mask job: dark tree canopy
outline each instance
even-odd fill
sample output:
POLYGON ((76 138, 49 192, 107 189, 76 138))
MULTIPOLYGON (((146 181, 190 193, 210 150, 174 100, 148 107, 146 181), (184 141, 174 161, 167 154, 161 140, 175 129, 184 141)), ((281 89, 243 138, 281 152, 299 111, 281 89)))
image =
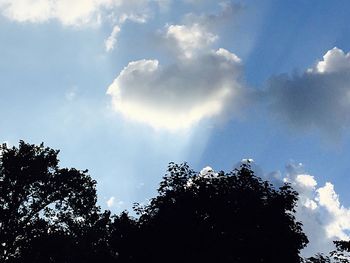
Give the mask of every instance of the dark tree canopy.
POLYGON ((14 147, 9 148, 4 143, 0 148, 0 262, 10 261, 18 257, 33 246, 39 240, 57 235, 56 244, 60 238, 65 239, 67 233, 73 234, 73 229, 82 222, 88 221, 93 213, 97 212, 95 182, 86 172, 74 169, 58 168, 59 161, 57 157, 58 151, 46 148, 42 144, 38 146, 28 144, 21 141, 18 148, 14 147))
POLYGON ((302 231, 301 223, 296 222, 294 215, 297 198, 297 193, 287 184, 276 190, 271 184, 256 177, 248 164, 243 164, 240 168, 229 173, 222 172, 215 174, 198 175, 185 164, 179 165, 170 163, 168 171, 158 190, 158 196, 152 199, 149 205, 137 209, 140 214, 139 222, 141 227, 142 243, 140 258, 147 262, 271 262, 279 262, 292 263, 301 262, 300 251, 308 243, 307 238, 302 231))
MULTIPOLYGON (((160 184, 157 196, 151 199, 147 206, 135 205, 136 218, 130 217, 126 211, 118 215, 113 215, 108 211, 101 212, 96 203, 96 182, 84 171, 59 167, 58 152, 42 145, 36 146, 21 141, 18 148, 1 145, 0 154, 0 262, 13 263, 36 263, 40 262, 61 263, 84 263, 101 262, 105 263, 172 262, 265 263, 301 263, 300 251, 308 242, 301 225, 294 217, 296 203, 298 195, 287 183, 278 189, 255 175, 248 162, 230 173, 218 172, 196 173, 186 164, 178 164, 170 163, 167 173, 160 184)), ((327 262, 328 258, 319 255, 305 262, 327 262)))
POLYGON ((350 241, 346 241, 342 240, 344 241, 334 241, 336 248, 336 250, 331 252, 330 254, 334 261, 341 263, 346 263, 350 262, 350 241))

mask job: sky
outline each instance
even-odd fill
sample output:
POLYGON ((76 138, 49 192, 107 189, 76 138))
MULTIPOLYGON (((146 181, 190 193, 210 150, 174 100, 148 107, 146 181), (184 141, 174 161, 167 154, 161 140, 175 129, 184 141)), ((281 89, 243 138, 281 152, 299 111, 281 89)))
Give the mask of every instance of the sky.
POLYGON ((19 140, 37 144, 43 142, 47 146, 60 150, 61 166, 88 169, 90 174, 97 182, 99 205, 116 213, 131 208, 134 202, 146 203, 153 196, 169 162, 187 162, 196 172, 210 165, 215 171, 235 169, 243 159, 252 158, 256 174, 275 183, 289 182, 300 194, 296 218, 302 221, 311 244, 302 252, 307 255, 332 249, 331 240, 350 238, 350 179, 348 175, 350 152, 350 55, 349 1, 303 0, 255 0, 237 1, 185 0, 0 0, 0 140, 16 146, 19 140))

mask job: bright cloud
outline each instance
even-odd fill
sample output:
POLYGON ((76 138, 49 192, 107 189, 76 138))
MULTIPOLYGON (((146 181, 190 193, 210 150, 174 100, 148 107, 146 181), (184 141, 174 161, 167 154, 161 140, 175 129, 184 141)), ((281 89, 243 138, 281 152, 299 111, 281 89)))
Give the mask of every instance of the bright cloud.
POLYGON ((243 93, 239 80, 241 73, 241 65, 239 59, 235 55, 224 49, 216 51, 212 51, 197 58, 185 60, 176 60, 176 63, 165 66, 161 66, 158 60, 142 60, 131 62, 123 69, 114 81, 109 87, 107 93, 112 96, 112 101, 114 109, 129 119, 147 124, 157 129, 165 129, 173 131, 188 128, 197 123, 204 118, 212 117, 221 113, 228 104, 229 101, 234 102, 238 105, 243 93))
POLYGON ((120 26, 116 25, 113 29, 110 36, 105 40, 105 43, 106 51, 110 51, 113 50, 117 42, 117 37, 121 29, 120 26))
POLYGON ((177 51, 179 51, 180 56, 184 56, 186 58, 191 58, 194 54, 194 53, 206 48, 212 44, 219 37, 207 31, 198 24, 194 24, 190 26, 182 25, 172 25, 168 26, 167 31, 165 37, 173 46, 173 44, 177 45, 177 51))
POLYGON ((205 167, 200 171, 199 176, 201 176, 205 178, 217 177, 218 175, 218 173, 213 170, 210 166, 207 166, 205 167))
POLYGON ((114 207, 119 208, 124 205, 124 202, 120 200, 118 200, 113 196, 109 198, 106 203, 108 208, 112 208, 114 207))
POLYGON ((296 183, 301 186, 306 188, 313 189, 317 184, 317 183, 313 176, 312 176, 305 174, 299 174, 295 179, 296 183))
POLYGON ((3 15, 12 20, 19 22, 45 22, 51 19, 56 19, 64 25, 77 26, 84 24, 98 22, 102 7, 110 4, 110 0, 103 0, 99 1, 93 0, 78 0, 74 1, 64 0, 53 1, 47 0, 0 0, 0 9, 3 15))
POLYGON ((305 129, 315 128, 320 129, 331 135, 339 136, 340 131, 350 125, 350 53, 346 54, 341 50, 337 48, 333 48, 324 55, 323 60, 319 61, 314 67, 299 75, 287 76, 289 75, 282 75, 272 78, 269 83, 268 96, 270 100, 270 106, 274 115, 294 126, 305 129))
POLYGON ((226 49, 220 48, 216 50, 211 47, 218 37, 215 33, 211 32, 206 25, 194 22, 177 25, 167 25, 162 33, 161 38, 173 55, 173 62, 163 65, 156 59, 145 59, 130 62, 119 74, 108 88, 107 92, 112 98, 113 109, 128 119, 146 124, 156 129, 164 129, 172 131, 186 130, 204 119, 220 115, 227 109, 236 110, 245 102, 245 89, 241 85, 242 73, 242 64, 239 57, 226 49))
POLYGON ((333 184, 327 182, 324 186, 318 187, 314 176, 305 173, 302 164, 292 164, 287 166, 287 172, 284 181, 291 183, 292 187, 299 193, 299 199, 296 216, 298 220, 303 223, 303 228, 308 237, 310 242, 303 252, 304 256, 311 256, 319 252, 324 252, 326 253, 334 249, 333 242, 335 240, 345 240, 350 239, 346 232, 346 231, 350 230, 350 208, 346 208, 342 206, 338 195, 335 191, 333 184))
MULTIPOLYGON (((54 1, 50 0, 0 0, 0 12, 9 19, 19 22, 45 22, 49 20, 55 19, 67 26, 79 26, 87 24, 93 24, 97 23, 103 18, 111 18, 121 23, 130 20, 136 22, 145 22, 149 16, 151 12, 150 8, 151 0, 76 0, 72 1, 68 0, 58 0, 54 1)), ((161 6, 165 5, 165 1, 153 1, 161 6)))
POLYGON ((113 196, 109 198, 106 203, 108 205, 106 206, 110 208, 114 205, 115 201, 115 196, 114 198, 113 196))
POLYGON ((350 71, 350 53, 345 54, 344 51, 336 47, 334 47, 334 48, 330 50, 323 56, 323 60, 318 62, 314 68, 309 69, 309 72, 320 73, 334 73, 339 72, 350 71))
POLYGON ((152 7, 157 5, 160 9, 164 9, 168 4, 168 0, 158 0, 154 1, 150 0, 73 0, 75 1, 66 0, 0 0, 0 13, 4 16, 13 21, 23 23, 27 22, 34 23, 42 23, 54 20, 60 22, 62 25, 71 27, 94 26, 107 22, 113 25, 113 29, 110 35, 105 41, 106 52, 113 50, 117 42, 117 37, 123 24, 127 21, 131 21, 137 23, 146 23, 153 13, 152 7))

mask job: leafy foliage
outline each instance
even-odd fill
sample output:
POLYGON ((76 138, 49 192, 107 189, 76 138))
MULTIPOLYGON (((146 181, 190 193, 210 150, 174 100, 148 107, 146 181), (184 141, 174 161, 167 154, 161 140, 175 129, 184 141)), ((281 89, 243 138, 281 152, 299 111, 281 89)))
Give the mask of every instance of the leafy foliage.
POLYGON ((296 263, 300 262, 313 263, 348 262, 346 257, 349 250, 349 243, 344 241, 336 243, 338 249, 329 256, 319 255, 303 260, 300 256, 300 251, 309 242, 302 230, 302 224, 296 221, 294 215, 298 194, 287 183, 278 188, 256 176, 248 163, 244 163, 238 168, 229 173, 208 171, 198 174, 187 165, 170 163, 166 174, 160 184, 157 196, 151 199, 148 205, 136 204, 134 208, 138 218, 131 217, 127 212, 112 216, 110 211, 101 212, 96 203, 96 182, 84 171, 59 167, 58 151, 39 145, 31 145, 21 141, 18 148, 1 145, 0 151, 0 262, 13 263, 30 263, 45 262, 58 263, 103 262, 107 263, 170 262, 231 262, 240 263, 275 262, 296 263))
POLYGON ((330 253, 331 258, 334 259, 334 262, 339 263, 346 263, 350 262, 350 241, 334 241, 335 247, 336 245, 336 250, 331 252, 330 253))
POLYGON ((42 144, 38 146, 27 144, 21 141, 18 148, 14 147, 9 148, 4 143, 0 149, 0 261, 5 262, 13 260, 23 254, 25 250, 32 247, 35 242, 54 236, 58 240, 67 238, 67 234, 73 235, 78 233, 76 227, 90 220, 91 215, 97 214, 95 181, 84 171, 80 171, 75 169, 59 168, 58 151, 49 148, 45 148, 42 144))
POLYGON ((304 263, 331 263, 332 261, 331 262, 331 257, 328 256, 321 253, 316 254, 315 256, 305 259, 304 263))
POLYGON ((301 223, 296 221, 294 216, 297 193, 287 184, 276 190, 271 184, 256 177, 248 164, 243 164, 240 168, 229 173, 225 173, 198 175, 185 164, 178 165, 171 163, 158 191, 159 195, 151 200, 150 204, 142 208, 136 209, 139 213, 143 244, 141 256, 148 262, 211 262, 302 262, 298 252, 307 244, 307 239, 301 228, 301 223))

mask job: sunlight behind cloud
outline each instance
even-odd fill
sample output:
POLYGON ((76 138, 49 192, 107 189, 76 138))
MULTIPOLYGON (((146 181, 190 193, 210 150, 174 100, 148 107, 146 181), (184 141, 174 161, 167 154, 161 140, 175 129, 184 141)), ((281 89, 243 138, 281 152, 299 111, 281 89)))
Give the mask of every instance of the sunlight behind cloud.
POLYGON ((239 81, 241 65, 237 56, 227 51, 221 49, 216 52, 211 52, 195 59, 191 59, 184 62, 180 60, 176 64, 160 67, 158 60, 142 60, 131 62, 121 71, 119 75, 109 87, 107 92, 112 98, 112 103, 114 110, 120 113, 125 117, 129 119, 147 124, 156 129, 164 129, 172 131, 187 129, 194 125, 203 119, 215 116, 221 113, 228 104, 228 102, 238 102, 242 93, 239 81))
MULTIPOLYGON (((143 59, 129 62, 119 74, 108 88, 107 94, 111 96, 113 109, 123 115, 126 119, 146 124, 157 130, 162 129, 174 132, 182 130, 188 130, 203 120, 217 117, 225 112, 238 113, 241 107, 246 101, 246 90, 243 84, 243 68, 241 60, 237 55, 223 48, 214 49, 213 44, 219 38, 207 24, 199 24, 193 16, 188 23, 180 24, 167 24, 158 39, 164 45, 171 56, 171 61, 163 65, 156 59, 143 59)), ((214 16, 215 20, 220 16, 214 16)))

